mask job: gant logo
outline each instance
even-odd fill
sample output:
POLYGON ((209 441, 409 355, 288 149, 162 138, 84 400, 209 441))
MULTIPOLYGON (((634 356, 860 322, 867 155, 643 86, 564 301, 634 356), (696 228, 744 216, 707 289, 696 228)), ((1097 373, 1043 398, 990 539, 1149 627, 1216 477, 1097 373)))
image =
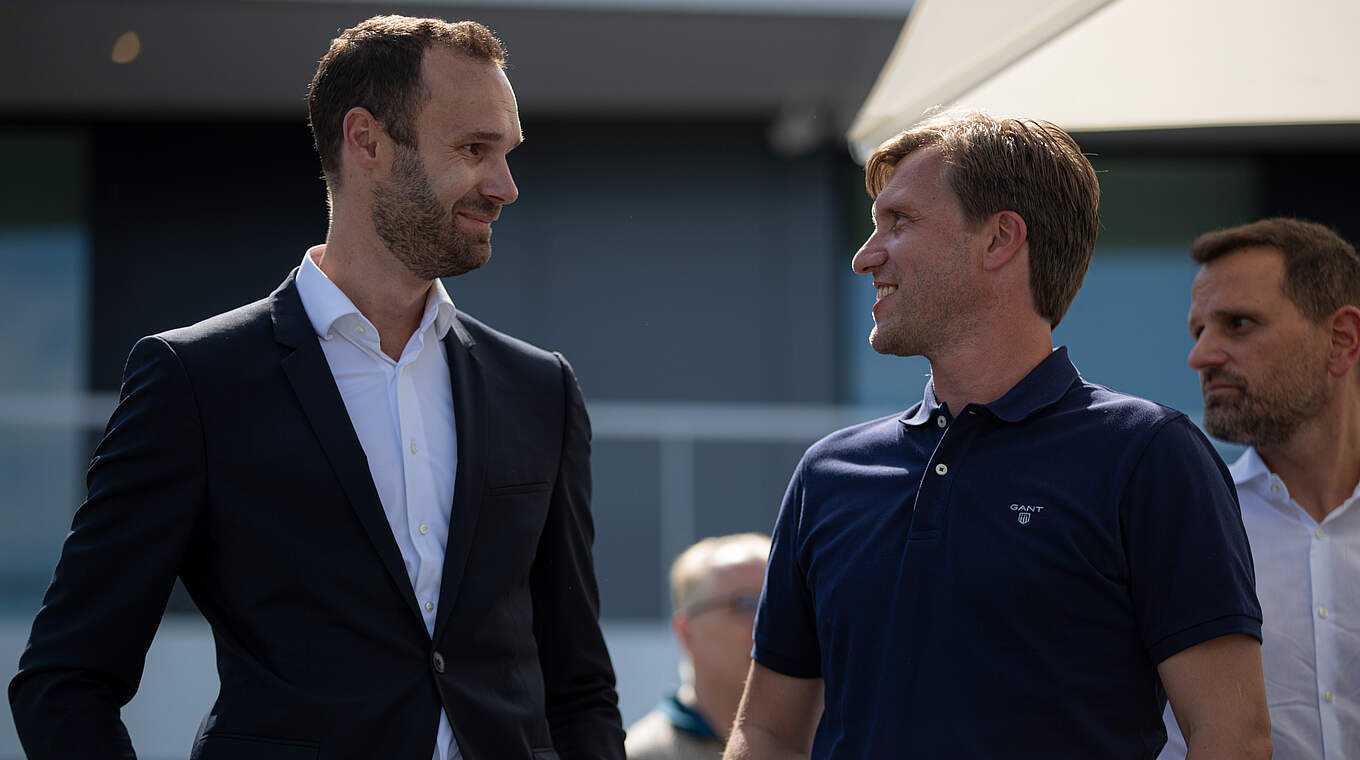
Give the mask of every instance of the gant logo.
POLYGON ((1034 515, 1043 511, 1046 507, 1039 505, 1027 505, 1014 503, 1010 505, 1011 511, 1016 512, 1018 523, 1022 525, 1028 524, 1034 515))

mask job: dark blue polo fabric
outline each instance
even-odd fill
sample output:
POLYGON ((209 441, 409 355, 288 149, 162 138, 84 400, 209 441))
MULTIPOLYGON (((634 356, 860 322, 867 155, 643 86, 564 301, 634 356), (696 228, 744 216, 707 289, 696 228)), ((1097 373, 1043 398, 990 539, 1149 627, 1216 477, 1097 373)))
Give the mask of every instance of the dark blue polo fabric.
POLYGON ((954 418, 927 386, 924 400, 905 413, 838 431, 809 448, 794 474, 779 515, 755 632, 754 658, 763 666, 790 676, 825 679, 826 706, 812 758, 1154 758, 1165 740, 1161 714, 1166 700, 1155 665, 1183 648, 1235 632, 1261 638, 1251 557, 1229 473, 1199 430, 1181 412, 1084 382, 1059 348, 1002 398, 988 405, 970 405, 954 418))

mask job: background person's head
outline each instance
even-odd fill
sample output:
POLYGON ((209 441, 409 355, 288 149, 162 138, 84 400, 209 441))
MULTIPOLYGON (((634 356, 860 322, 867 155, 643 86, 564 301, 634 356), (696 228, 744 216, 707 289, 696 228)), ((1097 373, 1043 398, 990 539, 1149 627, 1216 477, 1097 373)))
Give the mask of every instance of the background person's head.
POLYGON ((1272 218, 1203 234, 1191 245, 1190 257, 1202 266, 1193 283, 1188 327, 1195 342, 1186 363, 1199 373, 1205 405, 1204 427, 1216 438, 1266 448, 1287 442, 1301 427, 1325 412, 1336 390, 1355 386, 1360 373, 1354 373, 1356 335, 1360 321, 1360 260, 1354 247, 1326 226, 1298 219, 1272 218))
POLYGON ((881 144, 865 163, 866 189, 874 199, 885 189, 898 165, 911 154, 926 149, 937 149, 942 160, 941 181, 956 196, 965 224, 979 225, 998 212, 1010 211, 1022 218, 1027 228, 1030 293, 1035 311, 1056 328, 1080 289, 1090 261, 1098 231, 1099 185, 1093 168, 1073 139, 1063 130, 1049 122, 995 117, 979 113, 945 114, 917 124, 881 144))
POLYGON ((699 709, 715 731, 724 736, 729 732, 749 667, 755 609, 762 588, 771 539, 761 534, 745 533, 703 539, 684 551, 671 565, 670 580, 673 607, 672 628, 688 662, 687 682, 699 709))

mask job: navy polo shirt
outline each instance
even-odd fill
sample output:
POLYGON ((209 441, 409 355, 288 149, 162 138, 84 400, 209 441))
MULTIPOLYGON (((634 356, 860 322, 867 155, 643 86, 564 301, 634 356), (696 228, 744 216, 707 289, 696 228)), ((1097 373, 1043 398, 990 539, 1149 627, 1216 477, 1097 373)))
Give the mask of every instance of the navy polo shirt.
POLYGON ((928 383, 923 401, 905 413, 838 431, 809 448, 795 472, 781 508, 755 630, 753 657, 764 666, 792 677, 825 679, 825 711, 815 740, 812 758, 1155 758, 1166 739, 1161 717, 1166 698, 1155 667, 1170 655, 1209 639, 1238 632, 1260 639, 1261 622, 1250 553, 1230 475, 1200 431, 1181 412, 1082 381, 1063 348, 1055 351, 1002 398, 988 405, 969 404, 956 416, 937 402, 928 383))

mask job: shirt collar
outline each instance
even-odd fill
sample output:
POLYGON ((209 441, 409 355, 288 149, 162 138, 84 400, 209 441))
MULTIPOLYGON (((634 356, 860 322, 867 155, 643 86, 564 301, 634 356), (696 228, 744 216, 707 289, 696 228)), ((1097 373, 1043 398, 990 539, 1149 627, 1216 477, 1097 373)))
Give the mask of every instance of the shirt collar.
POLYGON ((673 694, 662 701, 658 707, 676 729, 690 734, 698 738, 718 740, 718 736, 699 713, 680 702, 677 695, 673 694))
POLYGON ((1248 448, 1229 468, 1235 486, 1240 487, 1259 479, 1268 479, 1272 474, 1253 446, 1248 448))
MULTIPOLYGON (((983 406, 998 418, 1008 422, 1018 422, 1059 401, 1080 377, 1075 367, 1070 361, 1066 347, 1062 346, 1053 351, 1024 378, 999 399, 983 406)), ((932 419, 941 406, 934 393, 933 378, 926 385, 923 401, 905 414, 901 421, 908 426, 920 426, 932 419)))
MULTIPOLYGON (((316 262, 325 247, 319 245, 311 248, 305 254, 296 277, 296 285, 306 313, 318 337, 325 338, 337 320, 353 315, 369 323, 348 297, 319 267, 316 262)), ((421 322, 417 332, 422 332, 433 323, 436 339, 442 340, 450 329, 456 312, 455 306, 441 280, 436 279, 429 290, 421 322)))

